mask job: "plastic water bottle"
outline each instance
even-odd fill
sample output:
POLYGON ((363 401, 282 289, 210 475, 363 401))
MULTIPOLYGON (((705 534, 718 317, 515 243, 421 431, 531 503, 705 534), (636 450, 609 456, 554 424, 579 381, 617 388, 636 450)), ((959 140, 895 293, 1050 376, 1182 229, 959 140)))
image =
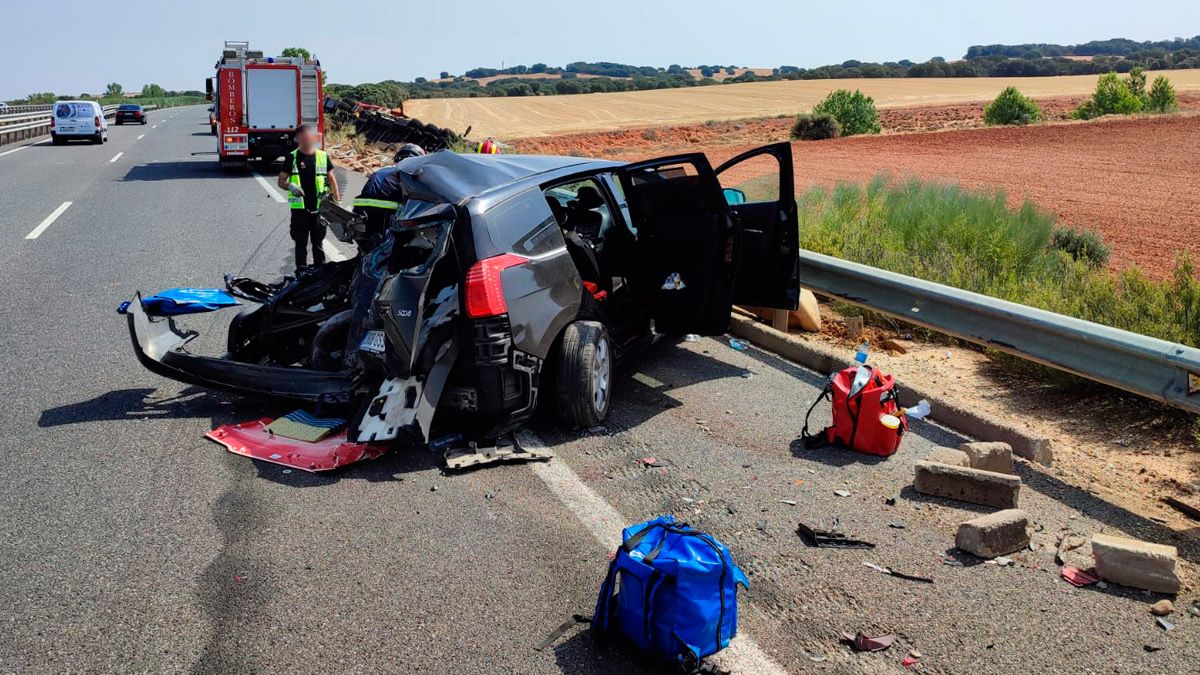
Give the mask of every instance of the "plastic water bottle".
POLYGON ((855 356, 855 361, 861 365, 865 365, 868 357, 868 352, 869 346, 867 341, 863 341, 860 345, 855 356))

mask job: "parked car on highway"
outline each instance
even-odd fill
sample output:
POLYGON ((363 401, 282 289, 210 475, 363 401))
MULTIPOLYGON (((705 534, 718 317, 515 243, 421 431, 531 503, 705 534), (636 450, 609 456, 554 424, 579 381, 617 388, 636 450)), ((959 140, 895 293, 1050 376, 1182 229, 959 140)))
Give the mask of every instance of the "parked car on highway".
POLYGON ((108 125, 100 105, 94 101, 77 101, 65 100, 54 103, 50 130, 52 142, 57 145, 73 139, 87 139, 98 144, 108 141, 108 125))
POLYGON ((9 107, 7 103, 0 101, 0 113, 4 113, 8 111, 9 107))
POLYGON ((128 103, 119 105, 115 115, 115 123, 120 126, 126 122, 136 123, 144 125, 148 122, 145 110, 141 105, 128 103))
MULTIPOLYGON (((253 303, 230 324, 224 358, 190 355, 184 346, 197 335, 166 317, 151 316, 136 297, 128 309, 129 327, 140 363, 165 377, 235 393, 345 406, 351 413, 349 440, 428 442, 437 427, 474 439, 494 438, 526 421, 539 405, 552 407, 569 425, 589 427, 604 421, 612 403, 613 363, 664 335, 717 334, 727 329, 733 303, 795 309, 798 299, 798 237, 790 144, 782 143, 753 150, 713 169, 703 154, 687 154, 629 164, 567 157, 462 155, 446 151, 402 161, 392 180, 397 199, 406 199, 383 243, 368 255, 311 269, 277 284, 227 278, 228 291, 253 303)), ((324 214, 344 240, 362 232, 362 223, 327 200, 324 214)))

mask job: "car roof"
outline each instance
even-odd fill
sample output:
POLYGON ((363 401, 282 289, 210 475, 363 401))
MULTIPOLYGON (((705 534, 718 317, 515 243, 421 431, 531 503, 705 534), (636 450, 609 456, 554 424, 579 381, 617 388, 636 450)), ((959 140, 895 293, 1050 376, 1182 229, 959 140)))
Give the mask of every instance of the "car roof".
POLYGON ((622 166, 619 162, 573 157, 532 155, 501 155, 461 154, 449 151, 442 151, 425 156, 407 159, 400 163, 399 169, 426 190, 448 202, 461 204, 471 199, 485 196, 501 198, 507 194, 521 191, 531 185, 574 173, 622 166))

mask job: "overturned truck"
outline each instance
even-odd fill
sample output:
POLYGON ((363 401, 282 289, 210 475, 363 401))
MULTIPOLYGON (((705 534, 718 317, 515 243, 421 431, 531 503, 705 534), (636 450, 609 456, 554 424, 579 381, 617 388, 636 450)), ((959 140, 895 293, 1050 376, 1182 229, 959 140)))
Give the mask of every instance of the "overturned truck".
MULTIPOLYGON (((489 444, 525 423, 539 406, 551 406, 568 425, 589 427, 602 423, 612 404, 613 363, 667 334, 724 332, 734 302, 780 308, 797 307, 797 231, 790 145, 783 143, 753 150, 714 170, 700 153, 629 164, 565 157, 459 155, 448 151, 399 163, 394 197, 403 203, 381 244, 351 260, 328 264, 273 283, 226 278, 228 291, 251 303, 230 323, 225 356, 192 355, 185 347, 197 336, 170 317, 152 315, 137 296, 129 308, 128 323, 135 353, 145 367, 168 378, 242 395, 292 400, 345 412, 349 443, 421 445, 448 435, 461 446, 489 444), (720 177, 746 174, 732 168, 765 162, 778 167, 765 196, 737 187, 722 187, 720 177)), ((324 215, 339 238, 367 246, 362 220, 330 204, 324 215)))

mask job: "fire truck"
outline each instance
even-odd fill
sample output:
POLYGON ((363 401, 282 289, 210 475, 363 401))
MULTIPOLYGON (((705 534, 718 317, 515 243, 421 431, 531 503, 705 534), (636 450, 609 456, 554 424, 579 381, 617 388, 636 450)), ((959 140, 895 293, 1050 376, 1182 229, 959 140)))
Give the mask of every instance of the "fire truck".
POLYGON ((246 41, 226 41, 214 77, 206 80, 207 99, 214 101, 218 157, 222 168, 244 167, 250 161, 272 162, 294 149, 294 132, 302 124, 313 125, 324 138, 324 115, 322 107, 322 73, 319 60, 300 57, 265 57, 261 51, 252 51, 246 41))

